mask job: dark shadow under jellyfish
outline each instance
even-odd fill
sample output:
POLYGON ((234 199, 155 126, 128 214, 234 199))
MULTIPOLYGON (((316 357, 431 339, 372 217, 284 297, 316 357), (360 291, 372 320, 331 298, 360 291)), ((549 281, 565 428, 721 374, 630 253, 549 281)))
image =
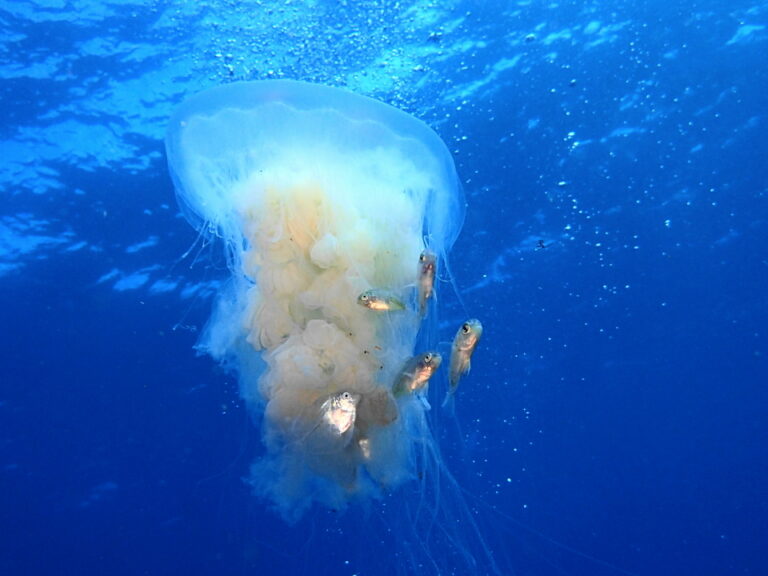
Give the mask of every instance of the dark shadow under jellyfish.
POLYGON ((266 455, 254 464, 250 482, 287 522, 296 522, 314 504, 341 511, 351 504, 380 505, 388 510, 387 525, 403 531, 404 555, 429 573, 496 572, 493 558, 485 546, 460 489, 444 465, 428 423, 429 404, 417 394, 393 395, 393 387, 410 358, 437 345, 437 310, 424 317, 415 292, 417 263, 425 247, 443 261, 463 222, 464 201, 451 156, 440 138, 423 122, 388 105, 338 89, 283 80, 231 84, 206 91, 187 100, 172 117, 166 141, 169 164, 179 200, 187 219, 204 232, 223 238, 228 250, 232 280, 221 294, 200 346, 215 358, 238 372, 243 399, 260 424, 266 455), (359 304, 360 295, 382 292, 405 306, 375 309, 359 304))

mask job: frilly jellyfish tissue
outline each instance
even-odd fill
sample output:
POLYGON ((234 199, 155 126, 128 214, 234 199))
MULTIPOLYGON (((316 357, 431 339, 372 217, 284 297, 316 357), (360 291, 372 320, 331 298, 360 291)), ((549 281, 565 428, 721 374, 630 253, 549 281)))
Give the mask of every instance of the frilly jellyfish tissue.
POLYGON ((464 201, 450 153, 437 135, 423 122, 386 104, 339 89, 293 81, 277 80, 228 84, 189 98, 173 115, 166 141, 170 169, 184 215, 203 232, 222 237, 228 248, 232 280, 222 292, 200 345, 210 355, 238 371, 242 397, 260 424, 266 454, 253 465, 251 484, 291 523, 315 503, 339 511, 351 503, 388 497, 410 481, 432 493, 435 501, 414 506, 414 518, 427 509, 430 523, 440 514, 440 489, 428 482, 456 484, 446 473, 427 423, 428 402, 417 393, 396 397, 391 390, 408 359, 437 346, 436 303, 423 319, 417 299, 416 274, 420 253, 427 248, 443 261, 463 222, 464 201), (359 295, 370 289, 385 291, 406 304, 404 310, 373 310, 359 304, 359 295))

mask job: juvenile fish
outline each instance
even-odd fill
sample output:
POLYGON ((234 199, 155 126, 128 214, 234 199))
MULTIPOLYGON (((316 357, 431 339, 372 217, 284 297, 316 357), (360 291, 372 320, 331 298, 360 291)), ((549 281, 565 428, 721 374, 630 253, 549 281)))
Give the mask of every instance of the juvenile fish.
POLYGON ((321 404, 322 421, 332 432, 341 436, 346 432, 351 429, 355 422, 358 402, 360 401, 361 395, 345 391, 331 396, 321 404))
POLYGON ((428 300, 433 296, 437 265, 437 255, 429 249, 425 249, 420 255, 419 259, 417 276, 418 298, 420 317, 426 317, 428 300))
POLYGON ((359 295, 357 301, 361 305, 375 311, 395 311, 404 310, 406 305, 389 291, 378 289, 370 289, 359 295))
POLYGON ((449 389, 444 402, 443 407, 447 404, 457 388, 461 377, 470 371, 471 365, 471 357, 482 334, 482 325, 480 321, 476 319, 471 319, 463 323, 457 332, 453 341, 451 351, 449 374, 449 389))
POLYGON ((407 361, 397 377, 393 387, 393 395, 397 397, 416 392, 424 388, 432 376, 439 367, 442 361, 442 356, 436 352, 428 352, 414 356, 407 361))

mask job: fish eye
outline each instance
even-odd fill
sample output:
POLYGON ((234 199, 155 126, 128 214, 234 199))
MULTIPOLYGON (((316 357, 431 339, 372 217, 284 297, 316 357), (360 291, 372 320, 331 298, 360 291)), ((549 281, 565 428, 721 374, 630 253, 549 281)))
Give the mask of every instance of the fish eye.
POLYGON ((424 361, 427 363, 429 363, 431 362, 433 358, 431 353, 425 353, 424 357, 424 361))
POLYGON ((349 392, 345 392, 342 394, 342 398, 346 400, 350 399, 351 397, 350 393, 349 392))
POLYGON ((424 262, 426 259, 426 257, 424 253, 422 253, 421 255, 420 253, 419 260, 420 262, 424 262))
POLYGON ((367 301, 369 297, 367 293, 364 293, 360 295, 360 299, 364 301, 367 301))
POLYGON ((465 334, 469 333, 471 330, 471 328, 469 324, 468 323, 464 323, 462 326, 462 332, 465 334))

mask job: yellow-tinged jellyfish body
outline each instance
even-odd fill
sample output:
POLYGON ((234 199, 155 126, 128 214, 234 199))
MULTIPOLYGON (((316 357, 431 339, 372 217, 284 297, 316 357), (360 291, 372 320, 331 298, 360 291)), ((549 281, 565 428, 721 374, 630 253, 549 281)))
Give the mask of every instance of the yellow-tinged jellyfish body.
POLYGON ((431 330, 424 330, 417 299, 416 264, 425 246, 443 258, 458 234, 463 218, 463 201, 450 154, 436 134, 422 122, 390 106, 339 89, 283 80, 231 84, 206 91, 186 101, 172 117, 166 142, 170 169, 185 216, 203 231, 223 237, 229 250, 233 279, 220 298, 200 347, 239 371, 242 394, 255 416, 260 417, 267 454, 254 468, 253 485, 272 500, 287 519, 296 519, 314 500, 334 508, 421 475, 418 452, 425 441, 423 405, 412 398, 394 399, 391 389, 407 359, 436 345, 423 335, 436 333, 436 315, 430 314, 431 330), (407 305, 405 310, 377 312, 359 305, 358 296, 370 289, 386 291, 407 305))

